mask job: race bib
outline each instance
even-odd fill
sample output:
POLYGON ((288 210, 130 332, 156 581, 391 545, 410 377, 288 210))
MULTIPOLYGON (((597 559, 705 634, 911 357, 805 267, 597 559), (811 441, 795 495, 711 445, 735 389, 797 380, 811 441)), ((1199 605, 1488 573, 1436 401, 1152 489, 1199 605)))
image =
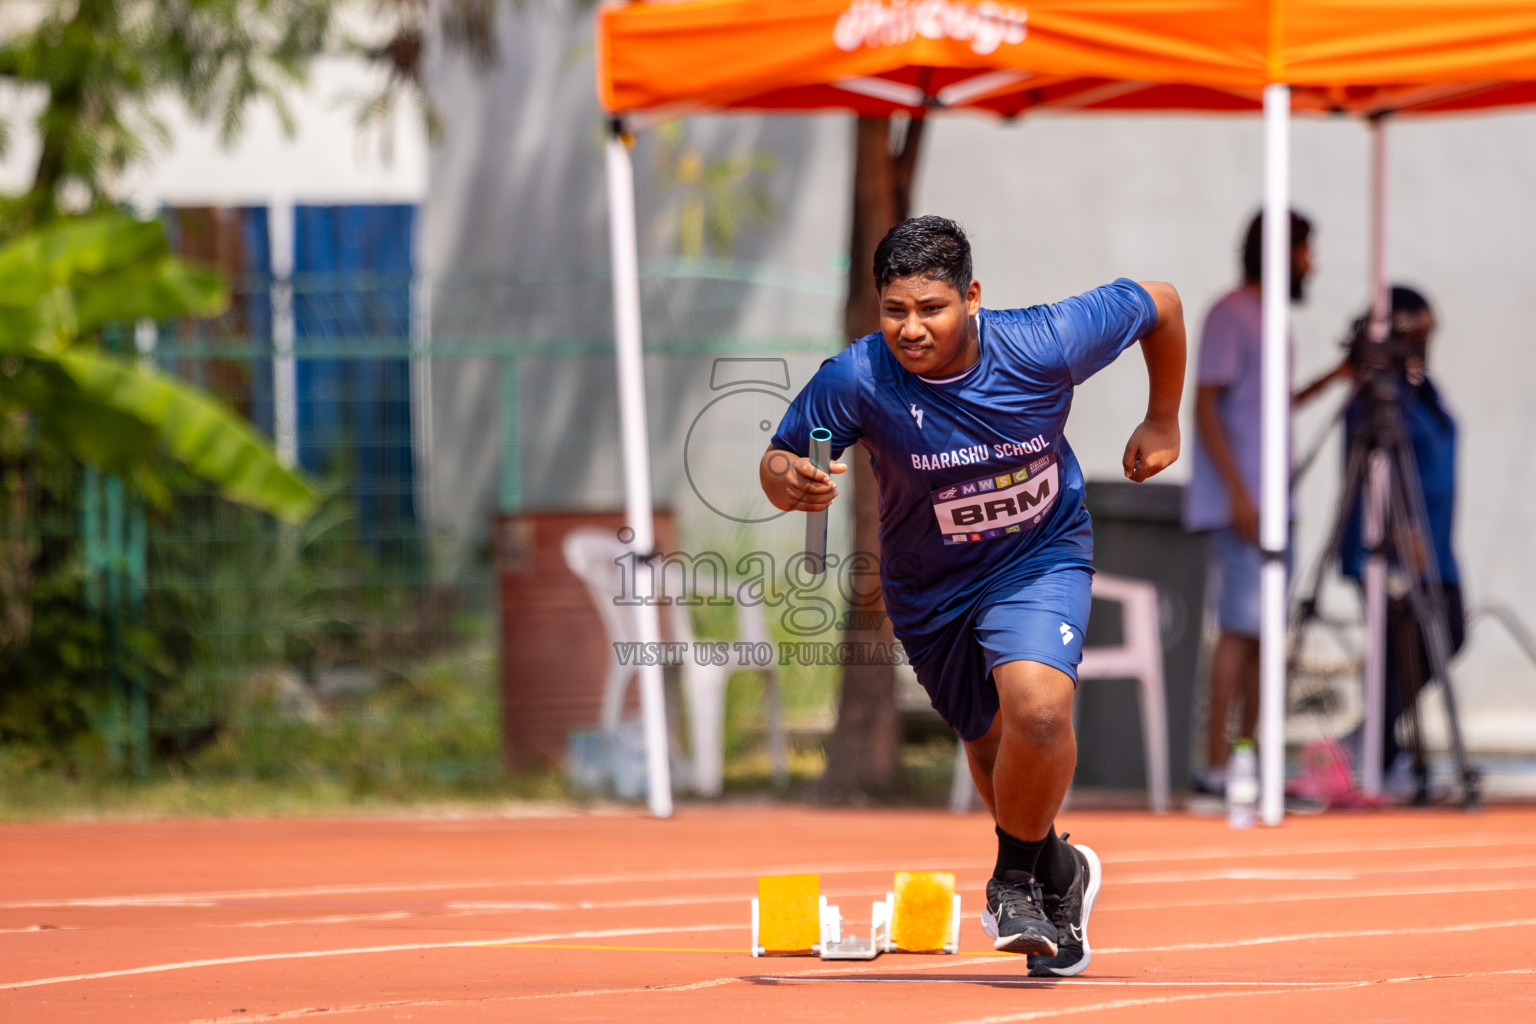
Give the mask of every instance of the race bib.
POLYGON ((945 544, 971 543, 1029 532, 1039 524, 1055 502, 1059 489, 1059 465, 1054 453, 1023 466, 935 490, 931 496, 939 528, 945 544))

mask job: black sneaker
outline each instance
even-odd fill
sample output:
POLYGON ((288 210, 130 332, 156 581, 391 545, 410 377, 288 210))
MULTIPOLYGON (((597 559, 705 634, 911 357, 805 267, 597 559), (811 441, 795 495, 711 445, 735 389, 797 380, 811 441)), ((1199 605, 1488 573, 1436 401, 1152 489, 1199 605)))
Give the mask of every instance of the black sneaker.
POLYGON ((1087 932, 1088 920, 1100 889, 1102 872, 1099 859, 1091 848, 1082 845, 1070 846, 1078 865, 1077 875, 1066 893, 1061 895, 1049 894, 1044 895, 1044 907, 1058 934, 1059 949, 1053 956, 1029 956, 1029 974, 1034 977, 1075 976, 1087 968, 1092 957, 1087 932))
POLYGON ((982 923, 985 933, 994 939, 994 948, 999 951, 1052 957, 1057 953, 1057 930, 1044 913, 1042 888, 1031 876, 1023 875, 1016 880, 989 879, 986 888, 987 905, 982 914, 982 923))

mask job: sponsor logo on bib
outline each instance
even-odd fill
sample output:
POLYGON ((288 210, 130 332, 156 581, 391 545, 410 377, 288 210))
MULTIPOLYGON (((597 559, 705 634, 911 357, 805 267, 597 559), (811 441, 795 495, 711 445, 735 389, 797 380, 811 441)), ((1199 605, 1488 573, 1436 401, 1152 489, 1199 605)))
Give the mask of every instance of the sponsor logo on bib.
POLYGON ((1055 502, 1059 489, 1059 467, 1053 456, 1031 463, 1027 469, 961 484, 957 490, 952 486, 933 492, 932 497, 937 523, 946 544, 992 539, 1022 533, 1038 524, 1055 502))

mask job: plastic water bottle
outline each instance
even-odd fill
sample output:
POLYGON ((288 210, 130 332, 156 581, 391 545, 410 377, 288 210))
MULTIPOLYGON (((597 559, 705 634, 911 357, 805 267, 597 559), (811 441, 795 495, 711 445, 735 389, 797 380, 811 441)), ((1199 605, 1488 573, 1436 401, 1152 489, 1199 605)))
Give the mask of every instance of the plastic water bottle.
POLYGON ((1230 827, 1247 829, 1253 827, 1255 823, 1259 792, 1255 747, 1251 741, 1241 739, 1235 744, 1227 767, 1225 792, 1226 796, 1227 820, 1230 827))

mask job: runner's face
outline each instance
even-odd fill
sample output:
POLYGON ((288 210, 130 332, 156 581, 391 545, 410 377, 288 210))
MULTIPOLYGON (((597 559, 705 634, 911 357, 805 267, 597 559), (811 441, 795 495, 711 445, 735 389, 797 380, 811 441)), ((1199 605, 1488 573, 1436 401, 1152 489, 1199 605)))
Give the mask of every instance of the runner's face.
POLYGON ((880 293, 881 329, 887 346, 906 371, 927 376, 944 376, 964 371, 978 359, 977 337, 970 325, 980 307, 980 284, 973 280, 963 295, 947 282, 924 276, 910 276, 891 281, 880 293))

